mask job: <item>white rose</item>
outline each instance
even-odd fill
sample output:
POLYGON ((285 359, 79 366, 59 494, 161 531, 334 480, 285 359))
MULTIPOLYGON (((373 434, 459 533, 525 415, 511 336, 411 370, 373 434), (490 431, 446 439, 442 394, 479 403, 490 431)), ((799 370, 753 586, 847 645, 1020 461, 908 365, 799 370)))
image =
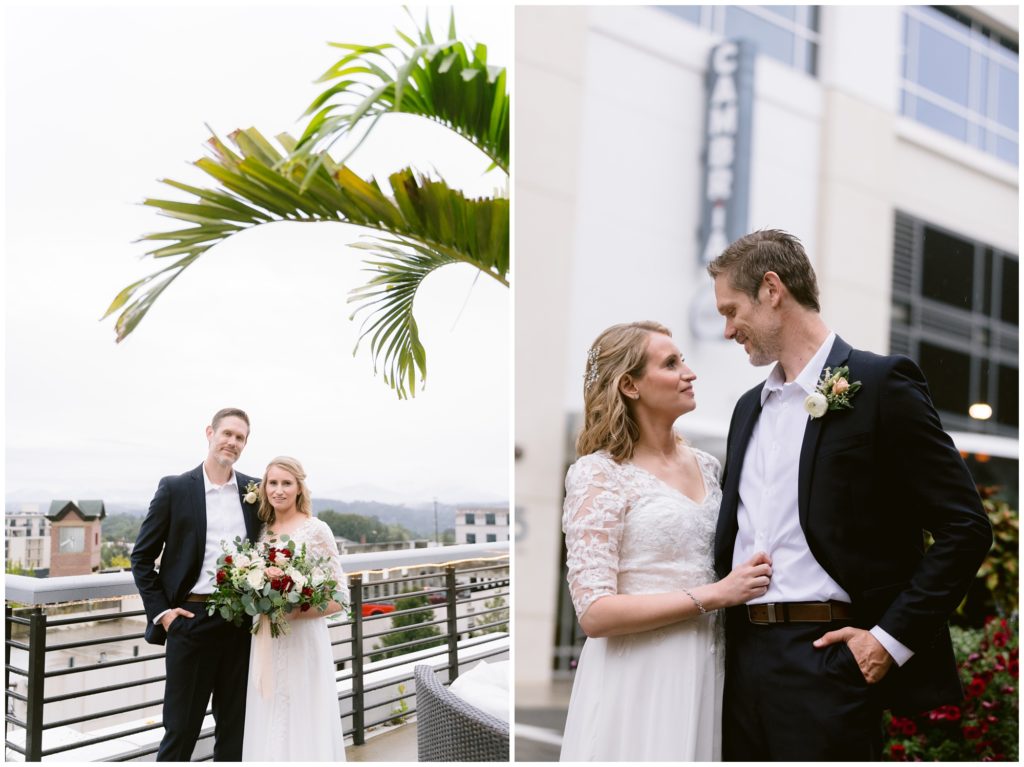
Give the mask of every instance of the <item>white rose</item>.
POLYGON ((258 496, 256 492, 248 492, 244 497, 245 503, 250 504, 254 504, 258 501, 258 496))
POLYGON ((246 579, 249 585, 254 589, 260 589, 264 584, 264 572, 260 569, 254 569, 247 574, 246 579))
POLYGON ((245 568, 250 566, 251 562, 250 558, 244 554, 238 554, 233 557, 233 561, 234 565, 238 568, 245 568))
POLYGON ((306 585, 307 581, 306 577, 301 572, 294 568, 288 568, 285 573, 291 578, 294 583, 296 588, 301 589, 306 585))
POLYGON ((317 586, 321 585, 326 579, 326 574, 321 568, 317 567, 312 570, 311 575, 311 579, 312 585, 317 586))
POLYGON ((804 400, 804 407, 811 417, 816 419, 821 417, 828 411, 828 402, 825 396, 819 392, 813 392, 804 400))

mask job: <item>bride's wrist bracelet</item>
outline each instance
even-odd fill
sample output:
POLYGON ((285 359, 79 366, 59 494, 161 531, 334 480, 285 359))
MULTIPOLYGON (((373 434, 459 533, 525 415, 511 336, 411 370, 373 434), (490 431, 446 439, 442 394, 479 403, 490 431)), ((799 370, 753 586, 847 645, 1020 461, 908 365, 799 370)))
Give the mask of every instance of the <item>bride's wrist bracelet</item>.
POLYGON ((699 599, 692 594, 688 589, 682 587, 682 590, 693 602, 697 607, 701 615, 707 614, 707 610, 699 599))

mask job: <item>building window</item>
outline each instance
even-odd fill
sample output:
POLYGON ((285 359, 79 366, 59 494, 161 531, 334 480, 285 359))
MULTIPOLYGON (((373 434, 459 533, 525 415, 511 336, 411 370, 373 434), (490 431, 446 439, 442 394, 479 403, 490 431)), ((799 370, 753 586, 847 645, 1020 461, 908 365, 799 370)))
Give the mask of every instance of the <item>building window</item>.
POLYGON ((918 362, 926 376, 932 399, 946 428, 1014 437, 1018 434, 1019 327, 1017 283, 1019 271, 1018 257, 897 211, 894 251, 891 338, 891 352, 906 354, 918 362), (987 421, 970 418, 968 410, 975 403, 987 403, 994 411, 987 421))
POLYGON ((59 528, 59 536, 58 543, 60 553, 68 554, 71 553, 82 553, 85 549, 85 527, 76 526, 74 527, 67 527, 63 526, 59 528))
POLYGON ((475 525, 475 513, 465 513, 465 524, 470 525, 475 525))
POLYGON ((1018 165, 1018 45, 951 7, 908 6, 904 11, 903 57, 901 113, 908 117, 1014 165, 1018 165))
POLYGON ((493 513, 485 513, 485 525, 496 525, 496 515, 493 513))
POLYGON ((744 38, 756 43, 758 52, 812 75, 816 74, 819 39, 819 8, 815 6, 689 6, 665 5, 656 7, 722 37, 731 39, 744 38))
POLYGON ((466 533, 466 542, 472 544, 476 543, 476 533, 466 533))
POLYGON ((497 538, 496 534, 492 533, 488 533, 486 536, 486 542, 496 542, 497 538))

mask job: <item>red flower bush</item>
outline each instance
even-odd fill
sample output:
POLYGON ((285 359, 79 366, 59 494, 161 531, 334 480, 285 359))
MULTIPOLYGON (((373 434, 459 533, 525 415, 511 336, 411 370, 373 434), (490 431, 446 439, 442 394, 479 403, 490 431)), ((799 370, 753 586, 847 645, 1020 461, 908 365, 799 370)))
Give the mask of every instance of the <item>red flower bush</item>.
POLYGON ((882 758, 892 761, 1018 761, 1018 701, 1015 680, 1019 677, 1017 619, 988 618, 983 629, 951 628, 965 696, 961 705, 947 705, 911 717, 886 715, 888 742, 882 758))

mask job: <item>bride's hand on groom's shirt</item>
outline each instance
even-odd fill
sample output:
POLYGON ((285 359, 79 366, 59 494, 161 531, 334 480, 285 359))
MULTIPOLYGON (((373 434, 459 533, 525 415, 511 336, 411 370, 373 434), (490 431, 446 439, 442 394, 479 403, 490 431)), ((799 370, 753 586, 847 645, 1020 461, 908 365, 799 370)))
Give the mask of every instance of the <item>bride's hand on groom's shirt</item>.
POLYGON ((752 599, 762 596, 767 592, 772 574, 771 559, 766 552, 758 552, 751 559, 735 568, 724 578, 715 584, 720 607, 727 607, 744 604, 752 599))

